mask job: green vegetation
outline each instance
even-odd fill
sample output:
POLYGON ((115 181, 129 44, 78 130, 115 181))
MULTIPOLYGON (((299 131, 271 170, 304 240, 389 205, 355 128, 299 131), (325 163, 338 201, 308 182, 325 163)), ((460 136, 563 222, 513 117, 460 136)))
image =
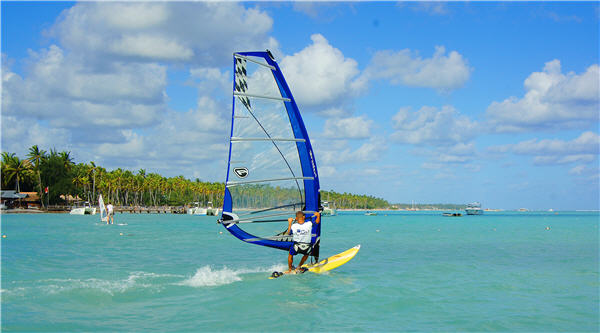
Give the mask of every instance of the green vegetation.
POLYGON ((167 178, 155 173, 147 173, 143 168, 135 172, 119 168, 115 170, 109 171, 93 162, 75 164, 70 157, 70 152, 59 152, 52 150, 48 153, 34 145, 30 150, 26 159, 21 159, 13 153, 3 152, 1 161, 2 189, 15 189, 20 192, 37 191, 42 199, 42 203, 59 204, 64 204, 66 195, 96 203, 98 195, 103 194, 105 201, 112 202, 117 205, 132 206, 152 206, 167 205, 176 206, 195 201, 213 201, 217 206, 221 203, 225 184, 221 183, 202 182, 198 178, 194 181, 186 179, 182 176, 167 178), (50 188, 48 195, 43 192, 46 187, 50 188))
MULTIPOLYGON (((155 173, 147 173, 143 168, 135 172, 119 168, 109 171, 93 162, 75 164, 68 152, 59 152, 55 150, 45 151, 33 145, 30 149, 26 159, 21 159, 13 153, 3 152, 1 161, 2 189, 15 189, 19 191, 37 191, 42 199, 42 203, 64 204, 66 195, 92 202, 96 202, 98 195, 102 194, 105 200, 120 206, 158 206, 163 205, 178 206, 197 201, 204 203, 211 200, 215 207, 222 205, 225 184, 216 182, 203 182, 198 179, 193 181, 181 176, 167 178, 155 173), (49 194, 44 193, 45 187, 49 187, 49 194)), ((232 186, 232 192, 236 207, 265 207, 284 204, 297 195, 294 190, 277 188, 262 185, 232 186)), ((345 193, 341 194, 333 191, 321 191, 321 197, 323 201, 335 202, 337 209, 385 209, 391 205, 385 200, 370 196, 345 193)))
POLYGON ((335 203, 336 208, 341 209, 386 209, 390 207, 390 203, 383 199, 371 196, 353 194, 344 192, 343 194, 332 191, 321 190, 321 200, 335 203))

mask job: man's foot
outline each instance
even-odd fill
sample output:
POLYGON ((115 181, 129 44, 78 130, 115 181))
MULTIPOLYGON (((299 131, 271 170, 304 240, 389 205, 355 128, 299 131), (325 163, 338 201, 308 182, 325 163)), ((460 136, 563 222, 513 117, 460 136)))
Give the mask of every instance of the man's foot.
POLYGON ((296 273, 294 274, 301 274, 307 271, 308 269, 303 267, 299 267, 297 268, 296 268, 294 272, 296 273))

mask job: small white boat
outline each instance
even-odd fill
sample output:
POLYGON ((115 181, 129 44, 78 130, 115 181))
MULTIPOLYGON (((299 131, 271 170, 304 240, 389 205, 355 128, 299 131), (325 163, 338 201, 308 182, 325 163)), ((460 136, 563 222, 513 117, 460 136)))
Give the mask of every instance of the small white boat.
POLYGON ((206 215, 213 216, 218 216, 220 211, 220 209, 218 208, 213 208, 212 206, 212 202, 210 201, 208 202, 208 206, 206 209, 206 215))
POLYGON ((368 211, 364 214, 367 216, 375 216, 378 214, 376 213, 378 212, 368 211))
POLYGON ((192 207, 188 208, 187 213, 190 215, 207 215, 207 209, 205 208, 200 207, 200 203, 198 202, 194 202, 192 207))
POLYGON ((478 202, 474 202, 469 204, 468 204, 465 210, 468 216, 469 215, 482 215, 483 213, 483 209, 481 208, 481 204, 478 202))
POLYGON ((323 210, 321 214, 323 216, 333 216, 337 215, 337 212, 335 208, 335 203, 333 204, 334 208, 331 207, 329 202, 328 201, 324 201, 323 203, 322 201, 323 210))
POLYGON ((97 208, 96 207, 92 207, 90 203, 86 201, 83 205, 84 206, 80 206, 76 204, 77 205, 71 208, 70 214, 75 215, 95 215, 96 213, 97 208))

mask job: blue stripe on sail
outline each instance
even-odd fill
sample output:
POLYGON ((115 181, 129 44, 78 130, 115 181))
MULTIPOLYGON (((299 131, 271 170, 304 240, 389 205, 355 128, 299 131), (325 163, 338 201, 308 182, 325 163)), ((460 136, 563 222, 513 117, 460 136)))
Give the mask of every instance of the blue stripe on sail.
POLYGON ((225 189, 223 205, 223 212, 232 212, 232 199, 231 194, 228 188, 226 186, 225 189))
MULTIPOLYGON (((313 177, 313 179, 307 179, 303 180, 304 184, 305 198, 305 210, 312 211, 318 211, 320 206, 319 193, 319 182, 317 169, 311 144, 297 105, 289 88, 277 63, 273 60, 268 52, 238 52, 239 55, 250 57, 259 57, 264 59, 267 63, 275 68, 272 72, 280 92, 283 98, 287 98, 290 100, 283 102, 291 123, 294 136, 297 139, 304 139, 304 142, 296 142, 300 160, 303 177, 313 177)), ((237 225, 227 225, 225 220, 224 225, 228 231, 241 240, 254 244, 285 250, 288 250, 293 242, 276 241, 263 239, 250 241, 246 240, 259 238, 244 231, 237 225)), ((225 190, 223 208, 223 212, 232 212, 232 198, 227 186, 225 190)), ((311 240, 313 244, 320 238, 321 228, 321 224, 313 223, 313 234, 315 235, 311 240)), ((235 108, 235 96, 234 94, 232 104, 232 123, 230 137, 233 135, 235 108)), ((231 149, 232 145, 230 141, 230 146, 228 162, 228 168, 226 181, 229 181, 229 173, 231 158, 231 149)), ((234 55, 233 81, 234 83, 233 92, 236 88, 235 72, 236 70, 236 60, 234 55)))
POLYGON ((294 243, 286 241, 277 241, 265 239, 256 239, 260 238, 248 233, 243 230, 236 225, 228 225, 223 223, 227 230, 236 237, 241 240, 253 244, 260 245, 278 249, 284 250, 288 251, 293 244, 294 243))

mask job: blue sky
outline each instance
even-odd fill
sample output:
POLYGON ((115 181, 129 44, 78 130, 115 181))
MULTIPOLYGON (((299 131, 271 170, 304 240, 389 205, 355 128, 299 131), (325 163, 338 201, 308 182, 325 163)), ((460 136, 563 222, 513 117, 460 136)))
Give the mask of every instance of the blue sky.
POLYGON ((122 168, 224 182, 231 106, 231 54, 236 51, 271 49, 277 58, 300 107, 314 147, 323 189, 374 195, 393 202, 462 203, 481 201, 484 207, 507 209, 599 209, 599 3, 513 2, 423 3, 385 2, 317 3, 305 2, 191 3, 2 2, 2 149, 23 156, 31 145, 71 151, 77 162, 94 161, 109 169, 122 168))

